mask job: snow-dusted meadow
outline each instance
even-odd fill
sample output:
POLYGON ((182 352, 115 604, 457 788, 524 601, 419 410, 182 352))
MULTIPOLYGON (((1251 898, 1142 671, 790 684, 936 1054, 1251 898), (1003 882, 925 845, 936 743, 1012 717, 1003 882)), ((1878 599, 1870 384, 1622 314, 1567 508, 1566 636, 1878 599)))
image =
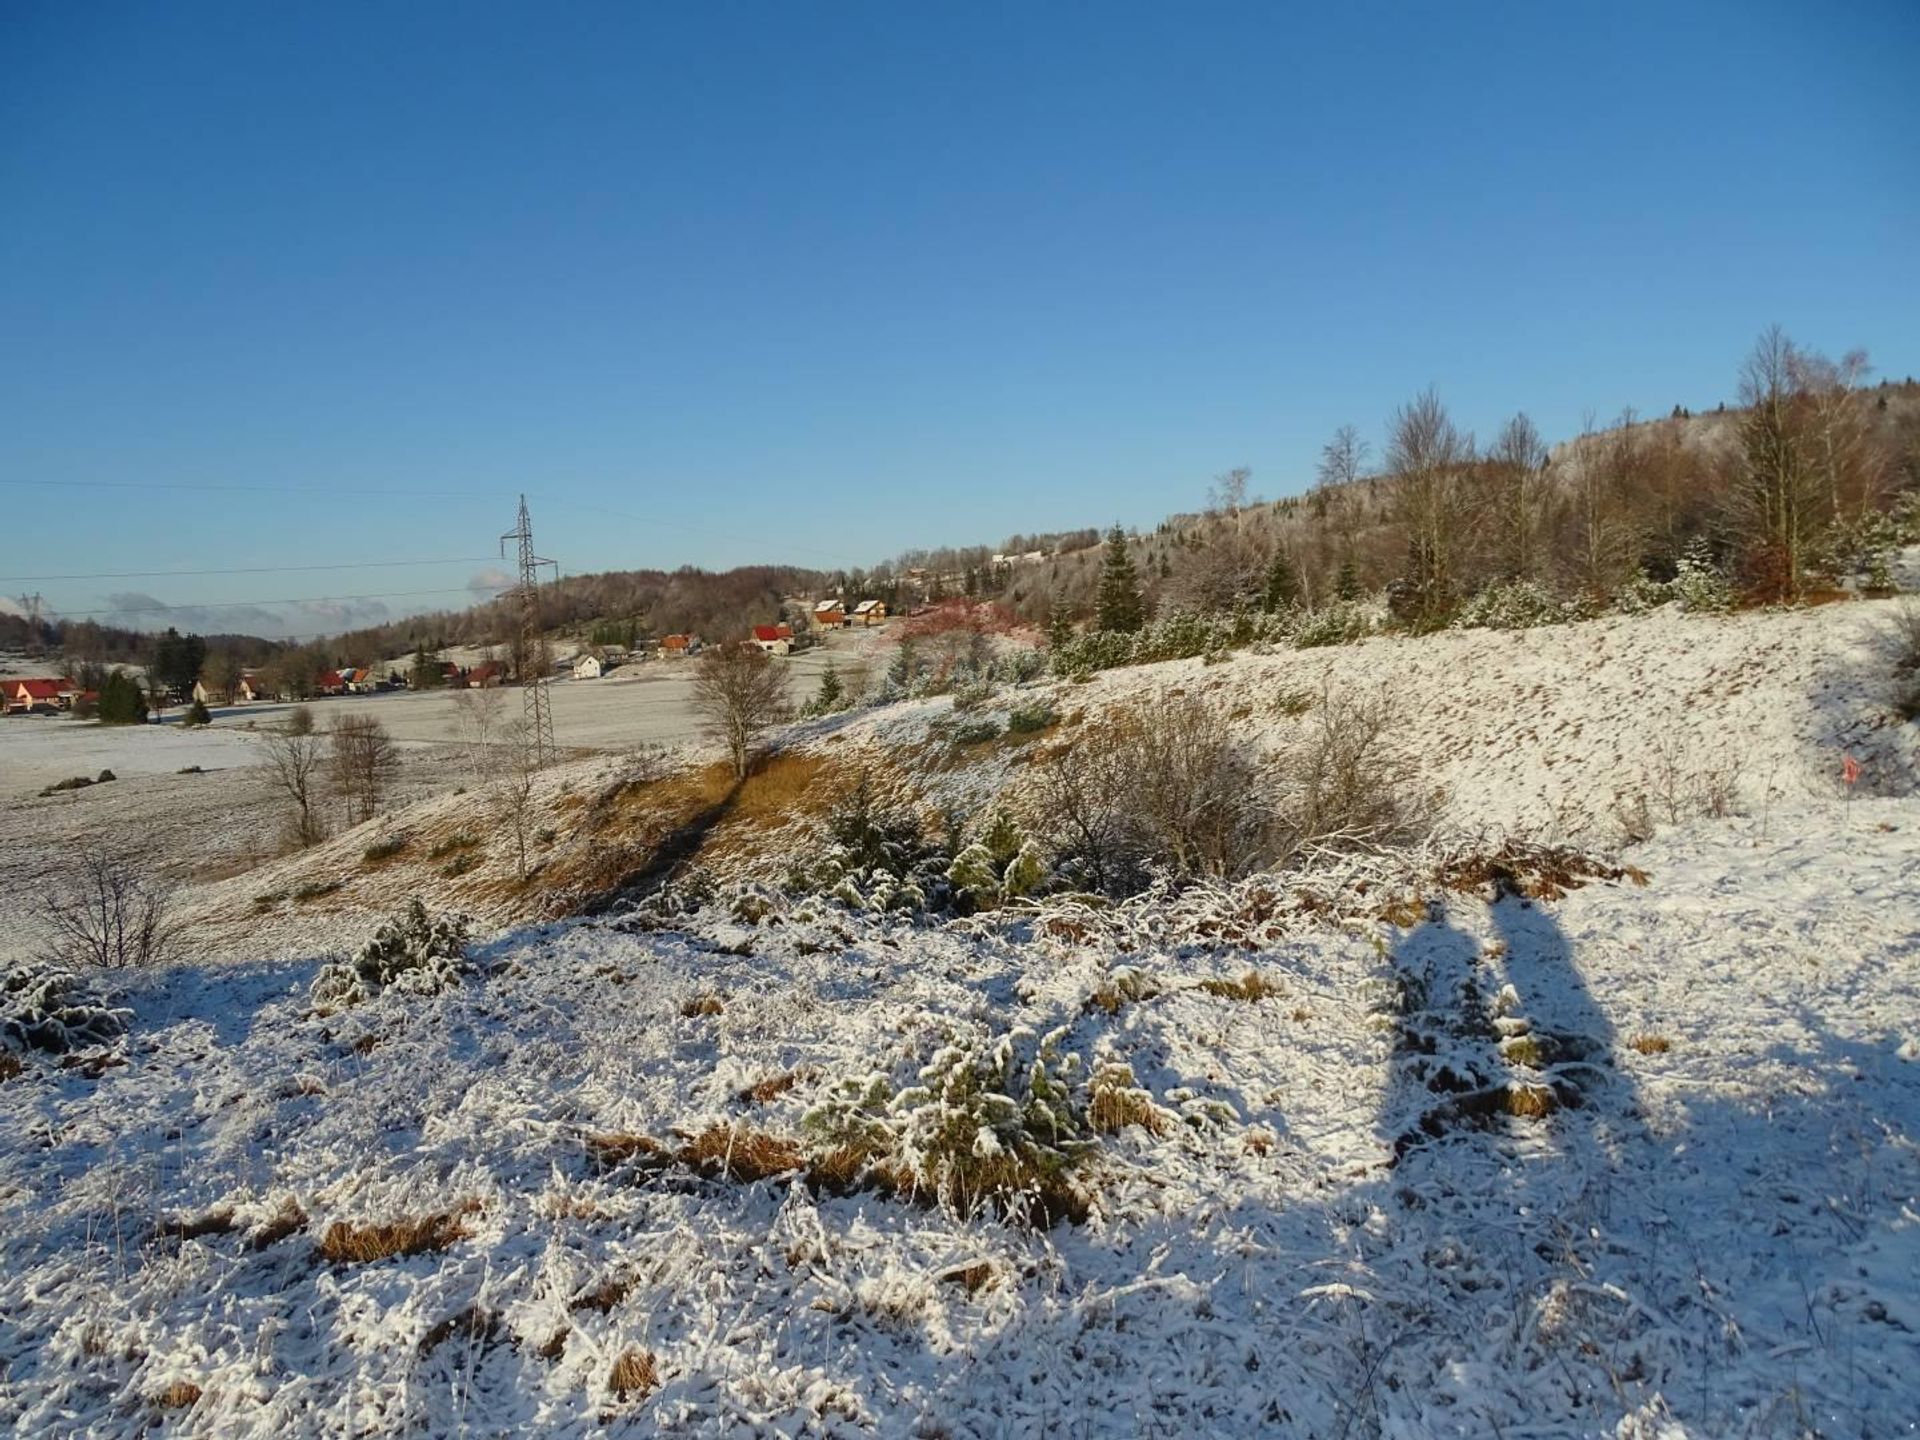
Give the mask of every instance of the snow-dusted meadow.
MULTIPOLYGON (((1683 815, 1623 854, 1635 872, 1531 899, 1482 885, 1446 888, 1410 859, 1366 897, 1311 915, 1236 890, 927 925, 774 899, 675 918, 631 912, 492 932, 454 988, 318 1013, 313 917, 260 948, 291 959, 193 963, 126 982, 124 1062, 71 1070, 37 1054, 0 1086, 0 1416, 27 1435, 711 1435, 1896 1436, 1920 1415, 1920 807, 1910 794, 1913 730, 1884 724, 1876 616, 1862 605, 1793 615, 1599 622, 1518 636, 1485 633, 1117 672, 1055 691, 1062 707, 1121 704, 1156 687, 1201 687, 1263 734, 1291 723, 1262 697, 1321 684, 1389 683, 1418 696, 1419 739, 1457 835, 1499 825, 1600 837, 1627 791, 1737 766, 1733 816, 1683 815), (1043 1227, 987 1209, 961 1214, 889 1188, 826 1184, 807 1117, 846 1079, 883 1075, 897 1095, 941 1050, 1056 1033, 1078 1077, 1124 1065, 1143 1096, 1132 1122, 1096 1132, 1077 1172, 1087 1214, 1043 1227), (408 1222, 422 1253, 356 1260, 347 1239, 408 1222), (1831 774, 1843 748, 1873 767, 1849 808, 1831 774), (731 1146, 792 1162, 735 1165, 731 1146)), ((809 733, 827 753, 922 744, 945 702, 913 702, 809 733)), ((940 778, 976 801, 1020 782, 1017 765, 993 761, 940 778)))

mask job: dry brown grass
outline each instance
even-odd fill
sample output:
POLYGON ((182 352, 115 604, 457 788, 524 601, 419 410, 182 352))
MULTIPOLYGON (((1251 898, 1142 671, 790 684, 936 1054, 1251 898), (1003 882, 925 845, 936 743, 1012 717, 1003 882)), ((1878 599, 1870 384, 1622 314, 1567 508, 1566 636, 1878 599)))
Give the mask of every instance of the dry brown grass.
POLYGON ((456 1337, 470 1344, 482 1344, 495 1334, 500 1324, 498 1316, 474 1304, 444 1319, 428 1330, 419 1343, 417 1352, 424 1357, 447 1341, 456 1337))
POLYGON ((276 1214, 250 1236, 248 1243, 251 1249, 258 1251, 284 1240, 304 1229, 309 1218, 296 1201, 289 1198, 283 1200, 276 1214))
POLYGON ((1543 1085, 1516 1084, 1505 1088, 1504 1107, 1507 1114, 1519 1118, 1539 1119, 1550 1115, 1558 1106, 1557 1096, 1551 1088, 1543 1085))
POLYGON ((659 1380, 655 1358, 650 1352, 637 1349, 628 1349, 616 1361, 609 1375, 608 1386, 618 1396, 624 1399, 643 1399, 658 1387, 659 1380))
POLYGON ((234 1213, 231 1207, 217 1207, 200 1215, 165 1218, 158 1226, 157 1233, 160 1238, 184 1240, 231 1233, 235 1226, 234 1213))
POLYGON ((627 1297, 634 1285, 633 1277, 610 1276, 599 1284, 581 1293, 569 1302, 569 1308, 574 1311, 589 1310, 603 1314, 607 1313, 627 1297))
POLYGON ((202 1388, 190 1381, 180 1380, 173 1382, 149 1397, 149 1404, 156 1410, 182 1410, 190 1408, 198 1402, 203 1393, 202 1388))
POLYGON ((766 1104, 791 1091, 801 1084, 817 1078, 819 1072, 811 1067, 800 1067, 762 1080, 740 1091, 737 1098, 743 1103, 766 1104))
POLYGON ((706 994, 687 999, 681 1006, 682 1017, 692 1018, 718 1015, 724 1012, 725 1006, 723 1001, 718 995, 706 994))
POLYGON ((796 1141, 735 1125, 715 1125, 684 1146, 678 1155, 681 1162, 697 1170, 744 1183, 790 1174, 806 1168, 806 1155, 796 1141))
POLYGON ((1135 1088, 1096 1084, 1091 1089, 1087 1111, 1088 1123, 1098 1133, 1114 1133, 1136 1124, 1155 1136, 1165 1134, 1167 1127, 1166 1117, 1147 1095, 1135 1088))
POLYGON ((976 1262, 953 1266, 939 1273, 936 1277, 939 1282, 960 1285, 970 1294, 977 1294, 996 1279, 996 1268, 990 1261, 982 1260, 976 1262))
POLYGON ((1255 971, 1249 970, 1239 978, 1231 980, 1211 978, 1198 982, 1197 988, 1217 997, 1239 1000, 1248 1003, 1256 1003, 1265 999, 1284 994, 1284 987, 1255 971))
POLYGON ((20 1060, 9 1052, 0 1050, 0 1082, 16 1078, 23 1073, 24 1068, 20 1060))
POLYGON ((1667 1054, 1672 1048, 1672 1041, 1664 1035, 1652 1033, 1644 1033, 1632 1037, 1628 1042, 1631 1048, 1643 1055, 1667 1054))
POLYGON ((646 1166, 664 1165, 672 1157, 667 1147, 648 1136, 630 1132, 607 1132, 587 1135, 584 1142, 589 1160, 596 1169, 603 1171, 611 1170, 629 1162, 637 1161, 646 1166))
POLYGON ((336 1221, 328 1226, 317 1247, 321 1257, 335 1264, 373 1263, 396 1256, 408 1256, 444 1251, 471 1233, 462 1218, 479 1210, 478 1202, 469 1200, 450 1210, 421 1217, 364 1224, 336 1221))

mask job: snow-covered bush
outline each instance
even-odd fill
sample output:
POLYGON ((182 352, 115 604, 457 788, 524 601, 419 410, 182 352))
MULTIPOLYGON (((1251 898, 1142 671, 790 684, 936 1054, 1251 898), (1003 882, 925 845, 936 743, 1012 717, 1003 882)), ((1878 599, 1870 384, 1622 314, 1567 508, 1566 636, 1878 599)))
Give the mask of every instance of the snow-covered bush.
POLYGON ((994 658, 990 671, 991 678, 998 684, 1013 685, 1025 684, 1037 679, 1046 672, 1048 658, 1040 649, 1022 645, 1004 650, 994 658))
POLYGON ((949 861, 947 855, 924 836, 917 821, 906 810, 883 803, 869 776, 863 774, 838 802, 826 821, 830 842, 820 859, 790 873, 787 885, 797 893, 819 891, 855 910, 919 911, 940 907, 950 892, 945 876, 949 861))
POLYGON ((1678 563, 1676 576, 1667 589, 1687 612, 1722 613, 1731 609, 1734 603, 1733 591, 1703 542, 1697 539, 1690 544, 1678 563))
POLYGON ((860 1156, 868 1170, 965 1213, 987 1202, 1044 1222, 1084 1211, 1084 1202, 1068 1178, 1096 1149, 1085 1110, 1080 1056, 1059 1050, 1067 1035, 1065 1026, 1041 1036, 1022 1026, 992 1039, 950 1039, 918 1073, 917 1083, 894 1093, 885 1075, 847 1081, 803 1117, 803 1126, 822 1151, 860 1156))
POLYGON ((430 995, 457 983, 463 971, 469 919, 454 912, 431 918, 420 900, 414 897, 403 914, 383 922, 375 934, 351 959, 335 960, 322 968, 311 989, 312 1000, 323 1008, 335 1008, 360 1003, 389 988, 411 995, 430 995))
POLYGON ((1638 570, 1613 597, 1611 609, 1616 613, 1631 616, 1643 615, 1673 600, 1668 584, 1653 579, 1643 570, 1638 570))
POLYGON ((1033 734, 1047 729, 1056 722, 1057 716, 1051 704, 1042 700, 1012 707, 1009 712, 1007 724, 1008 732, 1014 734, 1033 734))
POLYGON ((1583 617, 1578 605, 1561 599, 1548 588, 1531 580, 1521 579, 1491 583, 1466 600, 1456 613, 1452 623, 1458 629, 1483 628, 1516 630, 1563 623, 1583 617))
POLYGON ((35 1049, 57 1054, 107 1044, 123 1034, 133 1012, 108 1006, 93 988, 73 972, 53 962, 31 961, 9 967, 0 978, 0 1045, 15 1050, 35 1049))
POLYGON ((1355 601, 1336 601, 1331 604, 1299 614, 1293 622, 1291 637, 1295 646, 1304 649, 1346 644, 1366 638, 1375 629, 1372 614, 1362 603, 1355 601))
POLYGON ((976 906, 991 907, 1035 893, 1051 875, 1042 849, 1004 809, 994 808, 977 837, 960 851, 947 871, 947 878, 957 892, 969 898, 976 906))

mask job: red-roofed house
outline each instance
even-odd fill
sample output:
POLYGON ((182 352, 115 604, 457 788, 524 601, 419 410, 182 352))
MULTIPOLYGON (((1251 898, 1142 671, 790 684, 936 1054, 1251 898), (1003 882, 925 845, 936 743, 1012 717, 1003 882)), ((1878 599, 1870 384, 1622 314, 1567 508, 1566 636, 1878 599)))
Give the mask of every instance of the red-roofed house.
POLYGON ((39 678, 8 678, 0 681, 0 699, 5 700, 1 708, 7 713, 30 713, 36 710, 53 710, 59 708, 63 684, 59 680, 39 678))
POLYGON ((505 682, 505 668, 501 663, 494 661, 487 661, 470 669, 467 673, 466 686, 471 689, 481 689, 498 687, 505 682))
POLYGON ((781 623, 773 625, 754 625, 752 632, 753 643, 766 654, 785 655, 791 652, 792 630, 788 624, 781 623))
POLYGON ((661 639, 658 649, 659 658, 664 659, 682 658, 691 654, 697 649, 697 638, 686 634, 670 634, 661 639))
POLYGON ((241 702, 246 703, 277 698, 271 683, 261 675, 249 673, 243 675, 237 688, 237 697, 241 702))
POLYGON ((823 629, 841 628, 845 622, 845 612, 841 601, 837 599, 821 600, 813 606, 812 614, 813 625, 823 629))
POLYGON ((317 693, 323 696, 337 696, 346 692, 346 681, 336 670, 328 669, 320 672, 316 678, 315 687, 317 693))

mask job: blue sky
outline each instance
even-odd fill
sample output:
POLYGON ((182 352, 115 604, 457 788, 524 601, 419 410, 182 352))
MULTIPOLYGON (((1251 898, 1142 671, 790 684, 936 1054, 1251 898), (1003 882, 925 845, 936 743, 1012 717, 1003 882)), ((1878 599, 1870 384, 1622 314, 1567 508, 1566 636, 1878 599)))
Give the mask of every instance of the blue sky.
POLYGON ((1350 421, 1375 438, 1392 407, 1429 383, 1481 434, 1523 408, 1554 438, 1629 404, 1649 413, 1728 398, 1742 354, 1768 322, 1831 352, 1865 345, 1885 374, 1920 372, 1920 5, 1882 4, 949 5, 843 4, 12 4, 0 22, 0 593, 35 589, 72 614, 136 593, 181 606, 371 594, 322 606, 178 613, 198 629, 231 620, 304 629, 459 600, 527 491, 541 548, 570 572, 625 566, 869 563, 907 548, 1112 521, 1145 525, 1199 503, 1213 474, 1244 463, 1268 496, 1303 489, 1327 434, 1350 421), (248 567, 257 574, 29 578, 248 567))

